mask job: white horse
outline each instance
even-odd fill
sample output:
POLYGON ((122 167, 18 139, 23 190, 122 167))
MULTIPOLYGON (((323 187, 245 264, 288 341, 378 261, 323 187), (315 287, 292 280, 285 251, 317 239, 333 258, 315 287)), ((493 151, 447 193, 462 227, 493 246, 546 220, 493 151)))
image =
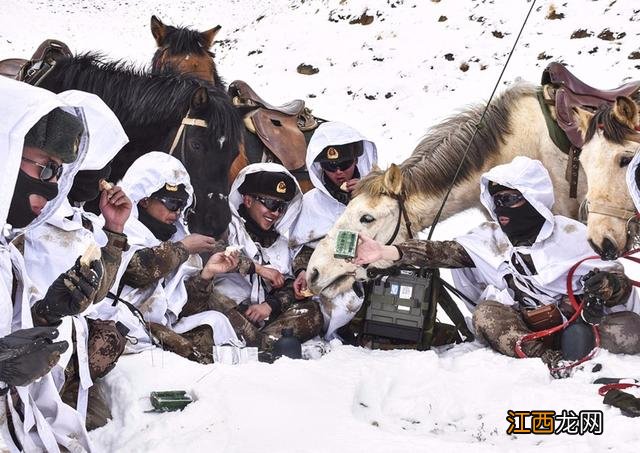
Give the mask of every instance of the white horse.
MULTIPOLYGON (((350 288, 356 276, 363 277, 362 268, 344 260, 333 258, 333 252, 337 230, 346 229, 364 233, 381 242, 402 242, 408 238, 406 222, 401 209, 405 211, 414 233, 430 226, 478 122, 484 106, 474 106, 433 127, 407 160, 398 165, 393 164, 385 171, 374 171, 362 180, 357 190, 357 194, 333 227, 318 245, 308 265, 307 278, 309 287, 317 294, 321 294, 329 300, 350 288)), ((602 169, 612 167, 611 151, 606 148, 611 138, 605 134, 593 133, 583 153, 576 200, 569 197, 569 184, 565 178, 568 156, 561 151, 550 138, 544 116, 533 85, 521 82, 512 86, 493 101, 477 134, 471 142, 467 156, 442 214, 442 220, 471 207, 481 207, 479 200, 479 176, 496 165, 507 163, 519 154, 540 160, 549 171, 556 196, 553 212, 577 219, 580 204, 587 194, 587 181, 595 187, 600 187, 606 182, 611 190, 602 192, 595 189, 588 194, 592 208, 608 201, 612 196, 621 199, 628 195, 623 176, 613 185, 602 169), (609 165, 603 167, 602 159, 609 159, 609 165), (601 153, 609 153, 606 158, 601 153)), ((605 242, 606 238, 620 244, 617 233, 598 234, 595 227, 589 236, 596 250, 611 249, 605 242)), ((573 113, 575 121, 580 123, 583 134, 587 136, 593 115, 577 108, 573 113)), ((590 220, 600 223, 604 217, 592 210, 590 220)), ((627 106, 617 105, 618 114, 627 106)), ((390 263, 374 263, 379 268, 390 263)))

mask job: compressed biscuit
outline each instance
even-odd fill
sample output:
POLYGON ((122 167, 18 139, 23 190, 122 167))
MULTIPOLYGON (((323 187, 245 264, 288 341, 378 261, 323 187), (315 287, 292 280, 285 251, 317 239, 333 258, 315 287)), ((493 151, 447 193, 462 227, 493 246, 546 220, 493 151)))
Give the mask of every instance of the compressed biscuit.
POLYGON ((241 249, 237 246, 229 245, 231 246, 227 246, 224 252, 225 256, 229 257, 230 256, 233 254, 238 253, 240 250, 241 249))
POLYGON ((80 265, 84 267, 90 267, 90 262, 101 259, 101 250, 96 243, 91 243, 80 258, 80 265))
POLYGON ((339 187, 341 191, 347 192, 347 183, 346 181, 339 187))
POLYGON ((113 189, 113 185, 104 179, 100 179, 99 183, 99 187, 100 191, 109 190, 113 189))
POLYGON ((315 294, 308 288, 301 291, 300 294, 305 297, 311 297, 315 294))

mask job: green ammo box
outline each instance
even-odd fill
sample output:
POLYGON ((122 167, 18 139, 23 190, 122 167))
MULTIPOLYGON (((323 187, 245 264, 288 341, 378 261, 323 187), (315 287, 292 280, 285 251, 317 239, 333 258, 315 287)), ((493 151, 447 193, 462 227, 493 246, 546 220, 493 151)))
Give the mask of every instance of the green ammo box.
POLYGON ((193 401, 186 391, 159 391, 157 392, 151 392, 150 397, 151 403, 154 409, 161 412, 183 410, 187 405, 193 401))
POLYGON ((419 343, 422 336, 424 319, 430 305, 433 279, 433 270, 427 269, 402 270, 396 275, 390 275, 375 282, 368 296, 369 302, 364 324, 364 334, 408 341, 419 343))
POLYGON ((341 259, 354 258, 356 255, 357 242, 358 238, 358 234, 355 232, 347 230, 338 230, 335 246, 334 253, 334 257, 341 259))

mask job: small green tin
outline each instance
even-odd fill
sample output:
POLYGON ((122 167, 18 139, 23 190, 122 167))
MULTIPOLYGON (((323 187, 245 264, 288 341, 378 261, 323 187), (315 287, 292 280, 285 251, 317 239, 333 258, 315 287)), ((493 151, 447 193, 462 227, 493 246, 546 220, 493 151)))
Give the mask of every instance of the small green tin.
POLYGON ((157 392, 151 392, 150 396, 151 404, 156 411, 162 412, 182 410, 193 401, 186 391, 159 391, 157 392))
POLYGON ((357 242, 358 238, 358 233, 348 230, 338 230, 335 246, 334 253, 334 257, 341 259, 354 258, 356 255, 357 242))

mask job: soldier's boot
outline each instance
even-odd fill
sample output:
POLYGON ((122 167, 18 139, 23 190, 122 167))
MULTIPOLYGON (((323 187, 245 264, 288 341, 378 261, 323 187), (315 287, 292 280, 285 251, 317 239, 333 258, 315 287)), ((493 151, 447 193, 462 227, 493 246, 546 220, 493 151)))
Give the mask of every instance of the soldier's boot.
POLYGON ((293 328, 293 335, 302 343, 320 334, 323 324, 323 317, 318 303, 314 301, 307 301, 293 304, 276 319, 269 323, 262 331, 263 337, 261 347, 264 350, 271 350, 274 344, 281 336, 282 329, 287 328, 293 328))
POLYGON ((163 349, 173 352, 185 358, 189 358, 194 354, 195 350, 193 343, 188 339, 173 331, 169 328, 160 324, 151 322, 149 326, 152 335, 156 337, 163 349))
POLYGON ((630 417, 640 417, 640 399, 630 394, 617 389, 613 389, 606 392, 603 403, 619 408, 623 415, 630 417))
POLYGON ((88 356, 90 375, 93 380, 103 377, 115 367, 117 361, 124 351, 127 341, 125 336, 128 331, 128 329, 122 325, 117 326, 114 321, 98 320, 89 320, 88 351, 88 356))
POLYGON ((262 338, 263 336, 259 329, 252 323, 241 313, 235 309, 230 310, 225 313, 238 337, 243 338, 247 345, 253 347, 260 347, 262 343, 262 338))
POLYGON ((213 363, 213 349, 214 345, 212 328, 208 325, 202 325, 183 333, 182 336, 191 341, 195 349, 198 353, 197 362, 205 364, 209 364, 213 363))

